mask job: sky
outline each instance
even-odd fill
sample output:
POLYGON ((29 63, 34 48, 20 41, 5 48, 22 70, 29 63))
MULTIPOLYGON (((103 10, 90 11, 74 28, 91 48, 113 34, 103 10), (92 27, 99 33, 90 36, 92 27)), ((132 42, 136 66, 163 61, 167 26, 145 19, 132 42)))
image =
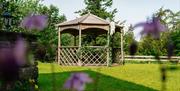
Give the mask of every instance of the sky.
MULTIPOLYGON (((146 21, 147 18, 152 16, 152 14, 156 12, 156 11, 162 7, 165 9, 170 9, 175 12, 179 11, 180 9, 180 0, 113 0, 113 4, 110 10, 116 8, 117 8, 118 12, 117 12, 115 17, 115 21, 122 21, 126 20, 125 26, 124 30, 127 31, 127 27, 131 24, 134 25, 137 23, 141 22, 146 21)), ((60 11, 60 13, 65 15, 67 19, 67 20, 71 20, 77 18, 75 17, 80 17, 78 16, 80 15, 73 13, 79 10, 83 9, 87 6, 84 4, 84 0, 44 0, 42 3, 48 6, 52 4, 58 7, 60 11)), ((136 40, 140 40, 140 36, 138 36, 141 30, 142 29, 135 29, 134 35, 135 33, 135 38, 136 40)))
MULTIPOLYGON (((121 21, 126 20, 126 23, 129 24, 136 24, 138 22, 144 21, 148 18, 146 17, 151 17, 153 13, 157 11, 158 9, 162 7, 176 11, 180 10, 180 0, 113 0, 113 4, 111 8, 112 9, 117 8, 118 12, 116 15, 115 19, 116 21, 120 20, 121 21)), ((75 14, 74 12, 82 9, 85 8, 84 0, 44 0, 42 3, 46 5, 48 5, 52 4, 56 6, 60 9, 60 13, 64 13, 68 20, 74 19, 79 16, 77 15, 79 14, 75 14)))

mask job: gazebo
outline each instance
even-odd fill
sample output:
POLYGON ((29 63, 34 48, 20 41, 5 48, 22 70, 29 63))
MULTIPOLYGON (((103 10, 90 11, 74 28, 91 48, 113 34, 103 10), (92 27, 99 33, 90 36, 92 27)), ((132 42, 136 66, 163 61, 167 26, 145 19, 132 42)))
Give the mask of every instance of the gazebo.
MULTIPOLYGON (((65 66, 72 66, 76 65, 81 66, 89 66, 105 65, 109 66, 111 64, 112 60, 110 56, 112 52, 109 50, 111 49, 110 44, 110 35, 112 28, 113 27, 111 23, 105 20, 90 13, 87 14, 73 20, 57 24, 58 30, 58 40, 59 38, 58 45, 58 64, 65 66), (94 33, 92 34, 99 35, 106 34, 107 36, 107 44, 104 46, 82 46, 82 36, 90 33, 94 33), (63 34, 64 33, 68 33, 74 36, 74 46, 62 46, 61 43, 61 34, 63 34), (76 44, 76 37, 78 37, 78 44, 76 44)), ((121 43, 120 53, 118 57, 120 58, 115 58, 120 62, 118 63, 122 63, 124 59, 123 56, 123 30, 121 26, 114 24, 114 32, 120 32, 121 34, 121 43)))

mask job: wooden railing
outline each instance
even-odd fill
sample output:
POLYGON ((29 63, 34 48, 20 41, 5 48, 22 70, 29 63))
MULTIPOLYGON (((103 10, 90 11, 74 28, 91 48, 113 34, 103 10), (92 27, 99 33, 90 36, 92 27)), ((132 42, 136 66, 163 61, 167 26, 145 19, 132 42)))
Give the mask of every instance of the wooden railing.
MULTIPOLYGON (((157 61, 154 56, 131 56, 127 55, 126 57, 125 55, 125 61, 157 61)), ((171 59, 171 61, 179 62, 180 64, 180 56, 172 56, 171 59)), ((160 56, 161 61, 169 61, 168 57, 166 56, 160 56)))

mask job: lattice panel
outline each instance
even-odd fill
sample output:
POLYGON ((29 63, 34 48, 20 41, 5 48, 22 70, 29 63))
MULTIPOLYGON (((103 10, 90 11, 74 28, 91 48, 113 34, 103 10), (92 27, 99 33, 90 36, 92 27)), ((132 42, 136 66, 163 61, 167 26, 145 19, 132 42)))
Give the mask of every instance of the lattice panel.
POLYGON ((75 66, 73 65, 84 66, 89 65, 93 66, 100 65, 107 65, 107 49, 105 48, 100 47, 96 48, 97 47, 91 47, 81 48, 81 49, 77 47, 62 47, 60 48, 59 49, 59 59, 60 59, 59 61, 60 65, 69 66, 75 66))
POLYGON ((61 65, 68 66, 78 65, 78 61, 80 60, 78 54, 78 47, 70 47, 72 48, 68 47, 67 48, 63 47, 65 48, 60 48, 59 50, 60 56, 59 54, 60 63, 61 65))
POLYGON ((107 65, 107 52, 106 48, 88 48, 88 50, 81 50, 81 56, 82 54, 81 60, 83 65, 107 65))

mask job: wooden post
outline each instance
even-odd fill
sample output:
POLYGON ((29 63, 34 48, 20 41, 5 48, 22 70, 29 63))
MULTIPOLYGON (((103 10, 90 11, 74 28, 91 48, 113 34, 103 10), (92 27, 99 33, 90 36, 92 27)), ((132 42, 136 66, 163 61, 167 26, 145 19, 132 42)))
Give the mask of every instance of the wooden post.
POLYGON ((58 31, 58 64, 62 63, 59 61, 61 61, 60 58, 60 53, 61 41, 61 31, 59 26, 58 31))
POLYGON ((78 61, 78 65, 81 66, 82 66, 82 62, 81 61, 82 57, 81 48, 82 44, 81 46, 81 38, 82 34, 81 31, 82 33, 81 29, 81 25, 79 25, 79 47, 80 53, 80 57, 78 61))
POLYGON ((74 46, 76 46, 76 35, 74 35, 74 46))
POLYGON ((79 24, 79 47, 81 47, 81 28, 79 24))
POLYGON ((110 66, 110 47, 109 49, 110 41, 110 25, 108 30, 107 37, 107 66, 110 66))
POLYGON ((124 64, 124 52, 123 49, 124 51, 123 46, 123 36, 124 30, 122 28, 121 33, 121 62, 120 63, 124 64))

